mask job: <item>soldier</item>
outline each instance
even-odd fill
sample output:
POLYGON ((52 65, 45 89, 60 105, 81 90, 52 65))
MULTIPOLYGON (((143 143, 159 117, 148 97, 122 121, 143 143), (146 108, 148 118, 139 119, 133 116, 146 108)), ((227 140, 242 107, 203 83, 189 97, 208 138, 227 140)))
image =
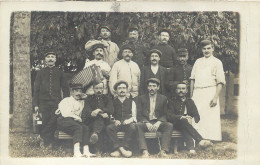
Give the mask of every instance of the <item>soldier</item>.
MULTIPOLYGON (((175 93, 177 83, 180 82, 184 82, 188 85, 187 86, 189 90, 189 81, 191 74, 192 67, 191 65, 187 63, 188 57, 188 50, 184 48, 180 48, 182 49, 178 49, 178 56, 177 60, 178 62, 175 66, 174 68, 171 68, 167 77, 168 79, 168 84, 167 89, 170 91, 171 95, 170 97, 172 97, 176 96, 176 91, 175 93)), ((189 98, 189 91, 187 95, 189 98)))
POLYGON ((61 101, 61 89, 63 92, 63 96, 68 98, 69 94, 69 89, 68 84, 63 72, 56 67, 55 68, 56 56, 56 52, 48 52, 44 54, 47 67, 42 69, 37 73, 34 84, 34 88, 33 105, 35 111, 39 111, 42 115, 42 125, 40 129, 40 138, 41 136, 40 146, 44 147, 43 146, 51 148, 54 141, 54 133, 56 129, 57 125, 57 117, 55 114, 55 110, 57 110, 59 102, 61 101))
POLYGON ((95 83, 94 81, 94 94, 87 97, 85 101, 85 105, 83 110, 82 113, 82 122, 89 126, 91 134, 90 140, 90 144, 95 144, 99 142, 95 147, 97 150, 101 152, 102 147, 103 139, 103 132, 107 123, 109 123, 109 118, 112 113, 113 115, 114 109, 112 99, 108 97, 109 96, 103 94, 104 86, 103 82, 99 83, 95 83))
POLYGON ((173 99, 169 99, 167 114, 167 120, 173 124, 177 129, 181 131, 183 136, 186 143, 186 145, 191 154, 196 154, 196 152, 194 149, 194 144, 193 139, 202 147, 204 148, 212 145, 211 141, 205 140, 204 140, 200 134, 193 128, 190 122, 192 118, 197 124, 200 120, 200 116, 197 110, 197 108, 193 100, 186 97, 188 90, 187 86, 185 82, 180 82, 175 85, 177 86, 176 91, 175 90, 177 96, 173 99))

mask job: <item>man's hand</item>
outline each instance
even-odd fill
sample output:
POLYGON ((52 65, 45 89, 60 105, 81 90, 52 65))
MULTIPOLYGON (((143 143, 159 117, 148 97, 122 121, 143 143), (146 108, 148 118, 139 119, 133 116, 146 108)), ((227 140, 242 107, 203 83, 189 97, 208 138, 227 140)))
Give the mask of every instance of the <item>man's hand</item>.
POLYGON ((187 115, 185 116, 181 116, 180 120, 185 119, 189 120, 193 118, 192 117, 187 115))
POLYGON ((109 73, 107 71, 103 70, 101 70, 103 76, 107 78, 109 77, 109 73))
POLYGON ((210 105, 210 107, 215 107, 217 104, 217 98, 215 97, 211 100, 210 105))
POLYGON ((145 123, 147 127, 149 132, 152 132, 153 128, 153 125, 152 124, 148 122, 149 123, 145 123))
POLYGON ((34 107, 35 112, 39 112, 39 107, 37 106, 34 107))
POLYGON ((131 123, 132 123, 132 119, 126 119, 128 120, 124 120, 123 125, 127 125, 131 123))
POLYGON ((91 115, 93 117, 95 117, 101 112, 103 111, 101 109, 97 109, 93 111, 92 110, 91 115))
POLYGON ((109 118, 109 117, 107 113, 104 113, 100 114, 103 118, 109 118))
POLYGON ((115 120, 115 123, 113 123, 117 126, 121 125, 121 122, 119 120, 115 120))
POLYGON ((155 132, 157 131, 161 123, 161 121, 157 121, 153 126, 153 127, 152 131, 155 132))

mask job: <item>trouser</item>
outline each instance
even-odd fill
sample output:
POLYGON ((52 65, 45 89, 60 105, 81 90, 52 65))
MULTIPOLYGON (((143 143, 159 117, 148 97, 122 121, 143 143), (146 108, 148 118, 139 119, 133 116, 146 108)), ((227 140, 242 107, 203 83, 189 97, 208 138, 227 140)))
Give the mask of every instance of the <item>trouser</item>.
POLYGON ((74 118, 68 117, 65 118, 61 117, 59 119, 58 117, 57 123, 58 129, 72 136, 73 136, 73 144, 78 143, 82 144, 84 146, 89 144, 90 132, 89 127, 84 124, 74 120, 74 118))
POLYGON ((97 133, 98 135, 98 141, 93 147, 95 151, 93 152, 102 152, 103 147, 104 135, 103 131, 104 131, 106 123, 107 125, 108 123, 109 119, 105 119, 98 115, 97 117, 93 118, 92 119, 88 124, 91 133, 97 133))
MULTIPOLYGON (((162 133, 161 142, 161 150, 163 150, 167 152, 169 152, 169 148, 170 144, 171 136, 173 128, 173 125, 171 123, 167 122, 162 122, 159 127, 157 131, 161 132, 162 133)), ((148 129, 145 123, 140 123, 140 122, 136 124, 136 127, 138 134, 139 149, 140 151, 145 150, 147 150, 147 145, 145 139, 144 132, 148 132, 148 129)), ((152 124, 156 123, 155 122, 155 121, 151 123, 152 124)))
POLYGON ((39 110, 42 115, 42 124, 40 127, 40 134, 41 138, 45 141, 43 142, 48 145, 48 144, 53 143, 54 139, 54 134, 56 130, 57 126, 57 117, 55 114, 56 109, 57 111, 59 101, 41 101, 39 106, 39 110))
POLYGON ((180 130, 184 138, 184 140, 188 149, 190 150, 194 149, 194 143, 193 139, 198 143, 203 139, 201 135, 195 130, 191 124, 190 125, 187 119, 181 119, 181 120, 177 122, 175 126, 176 128, 176 129, 180 130))
POLYGON ((135 134, 136 130, 135 124, 133 123, 126 125, 122 125, 122 124, 117 126, 113 123, 111 124, 109 124, 106 128, 106 132, 108 136, 112 142, 113 144, 114 150, 118 149, 119 147, 123 147, 129 149, 129 145, 133 138, 135 134), (120 141, 117 137, 117 132, 118 132, 121 131, 125 132, 125 134, 123 142, 120 141))

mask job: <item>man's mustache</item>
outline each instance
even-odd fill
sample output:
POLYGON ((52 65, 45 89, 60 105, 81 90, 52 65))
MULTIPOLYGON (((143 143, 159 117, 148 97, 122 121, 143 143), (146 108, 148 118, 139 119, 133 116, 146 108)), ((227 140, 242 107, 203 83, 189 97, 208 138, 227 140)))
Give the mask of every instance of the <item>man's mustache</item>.
POLYGON ((126 93, 123 91, 119 92, 122 93, 126 93))
POLYGON ((104 55, 99 53, 96 55, 102 56, 104 55))

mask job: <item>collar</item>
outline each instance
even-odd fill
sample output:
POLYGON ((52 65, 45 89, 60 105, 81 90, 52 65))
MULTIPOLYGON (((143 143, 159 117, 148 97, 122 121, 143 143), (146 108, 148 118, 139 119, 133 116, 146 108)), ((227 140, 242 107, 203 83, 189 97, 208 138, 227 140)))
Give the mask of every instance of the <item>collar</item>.
POLYGON ((157 96, 157 92, 155 95, 151 96, 150 94, 148 95, 150 99, 152 98, 156 98, 157 96))
POLYGON ((118 99, 122 104, 126 99, 126 97, 118 97, 118 99))
POLYGON ((179 101, 184 102, 187 100, 186 96, 182 97, 177 97, 179 101))

